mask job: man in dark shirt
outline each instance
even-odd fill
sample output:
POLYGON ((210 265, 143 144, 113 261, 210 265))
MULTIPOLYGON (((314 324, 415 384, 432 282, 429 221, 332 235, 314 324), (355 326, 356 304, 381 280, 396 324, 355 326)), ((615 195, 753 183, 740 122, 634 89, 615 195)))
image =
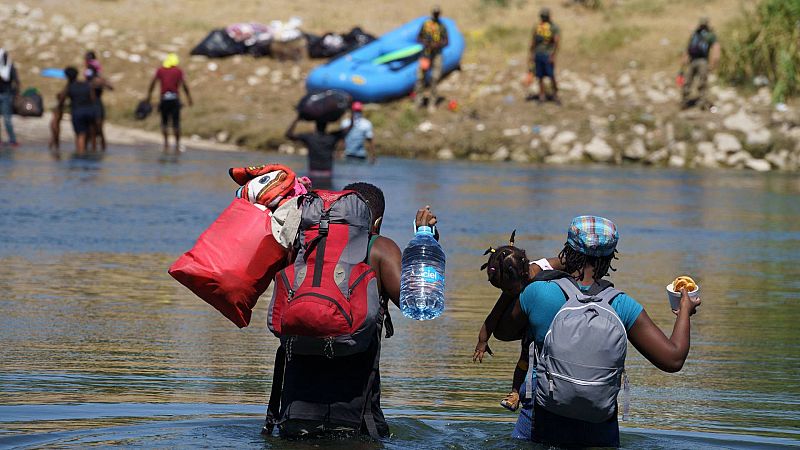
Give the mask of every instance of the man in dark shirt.
POLYGON ((353 118, 351 117, 349 126, 334 132, 326 132, 327 122, 323 121, 316 121, 315 131, 311 133, 295 133, 295 128, 301 117, 297 117, 288 128, 284 136, 290 140, 303 143, 308 150, 308 175, 311 179, 315 188, 325 189, 331 187, 333 162, 336 147, 344 138, 352 128, 353 118))
POLYGON ((9 145, 16 148, 17 144, 12 122, 13 104, 13 100, 19 89, 19 81, 16 69, 9 55, 4 49, 0 48, 0 114, 2 114, 6 130, 9 136, 9 145))

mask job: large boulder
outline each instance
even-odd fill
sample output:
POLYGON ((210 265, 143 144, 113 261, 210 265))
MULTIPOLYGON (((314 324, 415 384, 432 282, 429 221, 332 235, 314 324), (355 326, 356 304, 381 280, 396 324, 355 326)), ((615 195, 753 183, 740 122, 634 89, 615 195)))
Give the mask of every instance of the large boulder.
POLYGON ((572 145, 577 139, 577 134, 572 131, 566 130, 560 132, 554 137, 550 143, 550 152, 555 154, 568 152, 572 145))
POLYGON ((745 167, 752 170, 760 172, 765 172, 770 170, 771 166, 769 162, 764 159, 752 159, 745 161, 745 167))
POLYGON ((647 149, 644 142, 641 138, 636 138, 624 149, 623 154, 623 158, 631 160, 640 160, 644 158, 647 154, 647 149))
POLYGON ((728 153, 734 153, 743 149, 740 141, 733 134, 721 132, 714 135, 714 144, 721 152, 728 153))
POLYGON ((595 136, 590 142, 585 145, 585 153, 593 160, 599 162, 608 162, 614 159, 614 150, 606 141, 598 136, 595 136))

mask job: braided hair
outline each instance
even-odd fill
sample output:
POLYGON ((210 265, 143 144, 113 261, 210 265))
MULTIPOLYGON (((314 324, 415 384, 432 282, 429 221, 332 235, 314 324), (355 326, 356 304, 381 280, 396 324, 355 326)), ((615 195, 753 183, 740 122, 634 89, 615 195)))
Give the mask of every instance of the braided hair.
POLYGON ((586 255, 574 249, 567 243, 559 254, 558 257, 564 268, 564 272, 571 274, 577 273, 577 279, 583 279, 584 275, 584 266, 590 265, 594 268, 593 281, 598 281, 607 275, 611 271, 617 271, 611 266, 612 260, 619 259, 616 257, 617 249, 611 255, 605 256, 594 256, 586 255))
POLYGON ((510 240, 509 245, 505 245, 498 248, 489 247, 484 253, 484 255, 490 254, 488 261, 481 266, 481 270, 486 270, 488 275, 488 281, 494 286, 500 289, 506 289, 517 283, 524 287, 529 282, 530 276, 530 262, 524 249, 514 246, 515 230, 513 230, 510 240))

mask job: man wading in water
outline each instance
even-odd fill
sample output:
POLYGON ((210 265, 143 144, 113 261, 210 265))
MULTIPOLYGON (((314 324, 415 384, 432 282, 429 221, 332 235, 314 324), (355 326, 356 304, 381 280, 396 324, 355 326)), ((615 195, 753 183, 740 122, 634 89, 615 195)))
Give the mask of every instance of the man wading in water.
MULTIPOLYGON (((267 420, 262 434, 271 434, 276 424, 282 438, 324 437, 331 434, 348 436, 369 433, 373 438, 389 437, 389 429, 380 406, 380 386, 379 359, 381 344, 378 334, 374 333, 369 341, 369 348, 362 352, 346 355, 336 355, 332 347, 326 355, 300 354, 295 347, 304 344, 287 342, 284 357, 277 355, 267 420), (285 372, 279 366, 285 361, 285 372)), ((356 191, 367 204, 371 220, 365 261, 374 272, 382 308, 389 308, 384 300, 390 300, 399 307, 401 264, 401 251, 393 240, 380 235, 385 206, 384 194, 377 186, 360 182, 345 186, 344 190, 356 191)), ((416 212, 415 226, 434 226, 438 220, 427 205, 416 212)), ((342 242, 331 240, 332 230, 325 243, 316 245, 318 256, 320 247, 325 247, 329 253, 341 248, 342 242)), ((301 278, 308 279, 317 269, 315 261, 315 267, 308 267, 301 278)), ((351 295, 357 295, 353 287, 359 282, 350 280, 351 295)), ((391 335, 391 321, 384 326, 387 336, 391 335)), ((303 263, 298 256, 295 267, 303 263)), ((355 232, 349 231, 351 239, 355 232)), ((299 294, 293 301, 301 299, 299 294)), ((344 246, 351 245, 349 240, 344 246)))

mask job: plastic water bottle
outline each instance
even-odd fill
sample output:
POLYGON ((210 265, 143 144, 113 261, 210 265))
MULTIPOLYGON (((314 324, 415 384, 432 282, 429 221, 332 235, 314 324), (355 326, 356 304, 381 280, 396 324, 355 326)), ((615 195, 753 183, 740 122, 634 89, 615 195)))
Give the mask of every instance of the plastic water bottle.
POLYGON ((403 252, 401 266, 400 309, 405 316, 418 320, 429 320, 438 317, 444 310, 445 266, 445 254, 441 247, 435 239, 431 227, 423 226, 418 228, 414 238, 410 242, 403 252))

